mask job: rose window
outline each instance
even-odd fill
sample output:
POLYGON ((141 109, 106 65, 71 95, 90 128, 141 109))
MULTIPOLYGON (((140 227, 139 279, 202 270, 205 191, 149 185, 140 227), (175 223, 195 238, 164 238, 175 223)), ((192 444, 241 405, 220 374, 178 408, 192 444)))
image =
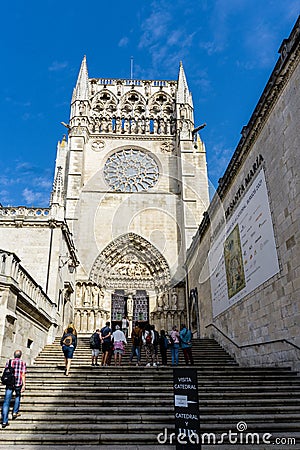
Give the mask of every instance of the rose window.
POLYGON ((104 176, 107 183, 114 191, 125 192, 134 192, 145 191, 154 186, 158 180, 159 171, 158 166, 154 159, 149 155, 139 150, 129 149, 116 152, 107 159, 104 168, 104 176))

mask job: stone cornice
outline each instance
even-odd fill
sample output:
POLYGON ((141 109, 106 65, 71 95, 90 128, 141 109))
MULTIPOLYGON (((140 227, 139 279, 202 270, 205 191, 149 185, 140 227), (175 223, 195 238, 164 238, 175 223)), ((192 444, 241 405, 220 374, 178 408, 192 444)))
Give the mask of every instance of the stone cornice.
MULTIPOLYGON (((69 137, 81 137, 88 140, 92 139, 96 140, 101 139, 106 140, 104 139, 113 140, 126 140, 130 139, 130 141, 159 141, 157 142, 168 140, 172 141, 176 141, 176 135, 172 134, 164 134, 158 135, 153 133, 141 134, 130 134, 122 133, 124 134, 106 133, 90 133, 88 126, 79 125, 81 126, 76 126, 72 127, 69 133, 69 137)), ((76 149, 71 148, 72 151, 82 151, 82 149, 76 149)), ((188 141, 192 141, 189 138, 188 141)))

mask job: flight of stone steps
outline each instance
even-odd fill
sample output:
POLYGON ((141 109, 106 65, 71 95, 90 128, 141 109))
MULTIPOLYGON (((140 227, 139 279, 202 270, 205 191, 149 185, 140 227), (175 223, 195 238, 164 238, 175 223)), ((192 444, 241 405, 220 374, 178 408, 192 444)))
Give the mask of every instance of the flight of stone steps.
MULTIPOLYGON (((173 367, 145 367, 145 356, 142 351, 142 365, 138 367, 129 363, 130 347, 128 343, 121 367, 92 367, 88 338, 83 336, 78 342, 69 377, 64 376, 64 360, 58 338, 53 345, 47 345, 36 359, 35 365, 28 367, 26 392, 21 401, 21 416, 1 431, 0 449, 15 446, 19 449, 54 449, 64 448, 80 450, 100 448, 123 449, 155 448, 164 449, 175 449, 175 445, 157 443, 157 435, 167 430, 168 437, 174 429, 173 380, 173 367)), ((213 339, 193 340, 193 353, 198 374, 201 433, 214 433, 220 438, 221 433, 237 432, 237 423, 243 423, 249 433, 272 433, 272 439, 296 439, 296 445, 292 442, 275 448, 300 449, 300 378, 287 368, 241 368, 213 339)), ((225 443, 215 446, 203 444, 202 449, 264 449, 272 446, 240 445, 231 445, 225 443)), ((180 366, 184 366, 184 361, 180 350, 180 366)))

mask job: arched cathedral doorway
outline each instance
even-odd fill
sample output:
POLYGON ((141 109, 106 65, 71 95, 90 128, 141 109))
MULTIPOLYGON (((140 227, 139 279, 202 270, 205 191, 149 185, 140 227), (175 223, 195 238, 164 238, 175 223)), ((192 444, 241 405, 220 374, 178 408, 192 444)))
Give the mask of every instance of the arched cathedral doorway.
POLYGON ((80 333, 88 333, 103 326, 106 320, 110 320, 115 325, 121 321, 124 314, 128 317, 131 329, 133 322, 138 321, 144 323, 151 321, 158 329, 169 326, 175 320, 180 321, 184 314, 184 299, 178 305, 178 295, 173 287, 170 292, 170 271, 167 261, 157 248, 142 237, 134 233, 128 233, 117 238, 104 248, 95 260, 90 272, 88 281, 77 281, 76 292, 75 323, 80 333))

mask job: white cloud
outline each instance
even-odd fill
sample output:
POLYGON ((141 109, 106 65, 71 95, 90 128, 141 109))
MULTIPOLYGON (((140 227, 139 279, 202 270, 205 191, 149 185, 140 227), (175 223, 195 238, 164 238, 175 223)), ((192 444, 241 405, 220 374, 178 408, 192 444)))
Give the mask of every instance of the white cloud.
POLYGON ((7 190, 3 189, 4 190, 0 190, 0 204, 2 204, 2 205, 11 203, 11 199, 10 194, 7 190))
POLYGON ((23 107, 29 107, 31 106, 31 102, 29 101, 22 101, 16 100, 13 98, 9 96, 7 96, 6 98, 5 96, 5 101, 14 105, 14 106, 23 107))
POLYGON ((68 67, 68 62, 64 61, 65 62, 53 61, 51 65, 48 68, 49 71, 60 71, 68 67))
POLYGON ((118 44, 119 47, 125 47, 127 46, 129 42, 129 38, 128 37, 124 37, 122 38, 121 38, 118 44))
POLYGON ((209 56, 213 55, 213 54, 222 52, 224 48, 224 42, 221 42, 208 41, 204 42, 200 42, 199 44, 199 47, 205 50, 209 56))
POLYGON ((33 180, 33 184, 38 186, 40 188, 50 190, 52 189, 52 180, 51 180, 48 178, 42 177, 38 177, 33 180))
POLYGON ((22 191, 22 196, 25 200, 26 204, 30 205, 34 205, 35 202, 40 200, 42 197, 42 193, 38 192, 34 192, 33 190, 26 188, 22 191))
POLYGON ((27 162, 18 162, 15 167, 16 171, 24 172, 29 173, 29 172, 32 173, 35 169, 33 165, 31 163, 27 162))
POLYGON ((221 141, 215 144, 210 151, 210 163, 208 167, 209 171, 209 178, 212 180, 216 180, 223 176, 224 168, 226 168, 228 164, 233 153, 234 149, 227 147, 225 143, 221 141))
POLYGON ((171 7, 168 2, 161 1, 152 1, 150 15, 144 20, 141 26, 142 33, 139 42, 138 47, 149 52, 152 62, 152 66, 155 72, 150 76, 157 76, 157 68, 162 74, 162 68, 168 72, 174 73, 174 67, 178 68, 180 60, 187 59, 187 55, 192 47, 197 30, 189 26, 189 17, 185 17, 186 20, 178 21, 178 17, 184 17, 185 14, 191 11, 186 7, 186 3, 179 0, 171 7))
POLYGON ((168 12, 164 10, 160 10, 160 7, 158 3, 154 2, 154 11, 150 15, 144 22, 142 26, 143 33, 140 40, 139 44, 139 48, 143 48, 152 47, 160 39, 166 37, 169 24, 171 20, 171 16, 168 12))

